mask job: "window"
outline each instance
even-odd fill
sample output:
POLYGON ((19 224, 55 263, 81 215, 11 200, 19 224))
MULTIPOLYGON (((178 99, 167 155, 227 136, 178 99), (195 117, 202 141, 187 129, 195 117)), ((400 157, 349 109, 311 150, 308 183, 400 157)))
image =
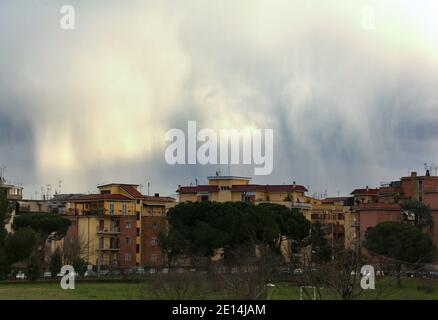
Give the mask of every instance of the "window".
POLYGON ((131 227, 131 221, 129 220, 127 221, 126 222, 126 229, 130 229, 131 227))
POLYGON ((122 204, 122 215, 126 216, 127 214, 127 204, 122 204))
POLYGON ((125 241, 126 239, 126 245, 131 245, 131 238, 130 237, 126 237, 125 241))
POLYGON ((150 256, 150 260, 154 262, 158 260, 158 255, 157 254, 153 254, 150 256))
POLYGON ((100 238, 99 239, 99 248, 102 249, 104 248, 104 238, 102 237, 100 238))
POLYGON ((131 260, 131 253, 125 253, 125 262, 130 262, 131 260))
POLYGON ((115 211, 115 207, 114 203, 110 203, 109 206, 109 213, 110 215, 114 215, 115 211))
POLYGON ((201 201, 208 201, 209 200, 209 196, 207 195, 201 195, 201 201))
POLYGON ((153 223, 152 226, 153 229, 157 229, 158 227, 157 223, 153 223))
POLYGON ((140 236, 140 228, 137 228, 136 231, 136 235, 139 236, 140 236))
POLYGON ((157 246, 158 245, 158 241, 156 237, 153 237, 150 242, 151 246, 157 246))
POLYGON ((140 220, 140 212, 137 211, 136 215, 136 219, 139 220, 140 220))
POLYGON ((140 245, 138 244, 136 244, 136 253, 140 253, 140 245))

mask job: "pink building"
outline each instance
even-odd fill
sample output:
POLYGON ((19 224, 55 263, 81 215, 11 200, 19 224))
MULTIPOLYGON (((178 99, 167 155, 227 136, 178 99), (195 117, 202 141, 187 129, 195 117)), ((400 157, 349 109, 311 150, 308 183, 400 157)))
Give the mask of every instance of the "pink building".
POLYGON ((418 176, 416 172, 412 172, 410 177, 403 177, 398 181, 394 181, 379 188, 373 189, 368 188, 355 190, 351 193, 354 197, 354 205, 359 222, 359 226, 358 235, 359 239, 363 239, 365 233, 368 228, 384 221, 404 221, 407 217, 399 204, 404 200, 411 199, 415 199, 431 207, 434 221, 433 234, 433 242, 438 245, 438 176, 431 176, 429 172, 422 176, 418 176))

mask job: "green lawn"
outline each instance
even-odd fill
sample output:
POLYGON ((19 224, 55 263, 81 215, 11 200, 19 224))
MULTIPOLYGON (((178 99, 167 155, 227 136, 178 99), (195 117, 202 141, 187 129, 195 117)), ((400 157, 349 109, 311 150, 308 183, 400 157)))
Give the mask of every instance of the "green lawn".
MULTIPOLYGON (((13 283, 0 283, 0 300, 17 299, 30 300, 48 300, 52 299, 59 300, 64 299, 73 300, 77 299, 86 300, 106 300, 153 299, 154 295, 147 285, 143 285, 131 282, 76 282, 76 290, 62 290, 58 282, 17 282, 13 283)), ((438 299, 438 280, 426 279, 403 279, 401 289, 397 288, 393 279, 388 277, 384 279, 378 279, 375 290, 370 290, 361 295, 361 299, 438 299)), ((279 300, 298 300, 300 296, 300 292, 298 287, 285 283, 277 283, 275 287, 269 289, 269 293, 270 299, 279 300)), ((333 294, 327 289, 322 288, 321 291, 323 299, 333 299, 333 294)))

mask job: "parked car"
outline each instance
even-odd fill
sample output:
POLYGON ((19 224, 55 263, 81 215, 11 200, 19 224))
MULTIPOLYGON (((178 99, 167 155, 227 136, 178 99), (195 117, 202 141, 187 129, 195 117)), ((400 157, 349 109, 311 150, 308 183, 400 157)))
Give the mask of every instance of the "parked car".
POLYGON ((140 267, 136 269, 135 272, 137 275, 144 275, 145 273, 145 272, 144 268, 140 267))
POLYGON ((20 271, 16 274, 15 278, 18 280, 26 280, 27 278, 26 274, 24 272, 20 271))
POLYGON ((123 273, 125 275, 129 275, 127 276, 134 275, 136 273, 136 269, 134 268, 126 268, 123 273))
POLYGON ((116 269, 112 270, 111 269, 110 275, 113 276, 120 276, 121 274, 120 270, 116 269))
POLYGON ((376 272, 376 276, 384 276, 385 275, 383 270, 377 270, 376 272))
POLYGON ((302 275, 303 274, 303 270, 299 268, 298 268, 294 270, 293 273, 295 275, 302 275))
POLYGON ((97 272, 96 272, 92 270, 87 270, 84 275, 84 277, 95 277, 97 276, 97 272))
POLYGON ((52 273, 50 272, 44 272, 43 277, 45 279, 52 278, 52 273))
POLYGON ((163 268, 161 272, 161 273, 166 274, 170 273, 169 272, 169 268, 163 268))
POLYGON ((110 274, 108 270, 99 270, 98 272, 98 276, 108 276, 110 274))
POLYGON ((154 268, 150 268, 149 270, 149 274, 155 274, 156 273, 156 269, 154 268))

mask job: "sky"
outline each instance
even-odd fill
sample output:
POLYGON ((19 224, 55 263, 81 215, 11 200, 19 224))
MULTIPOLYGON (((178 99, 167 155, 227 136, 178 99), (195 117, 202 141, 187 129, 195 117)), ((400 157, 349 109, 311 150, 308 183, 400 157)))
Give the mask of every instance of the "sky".
POLYGON ((382 182, 396 180, 414 170, 424 174, 423 163, 438 163, 438 2, 431 0, 412 1, 288 0, 207 0, 153 1, 1 0, 0 5, 0 165, 9 181, 22 184, 27 197, 38 197, 41 185, 52 184, 52 194, 61 182, 61 192, 95 192, 97 184, 113 182, 133 183, 145 186, 150 183, 150 194, 174 195, 178 185, 187 185, 197 180, 202 183, 219 168, 225 174, 253 176, 253 166, 185 165, 168 165, 164 158, 166 146, 165 133, 172 128, 187 130, 187 122, 195 119, 199 128, 272 128, 274 135, 274 159, 272 175, 252 177, 254 183, 268 184, 299 183, 309 188, 309 194, 344 195, 359 187, 377 186, 382 182), (75 30, 63 30, 60 26, 61 6, 71 4, 75 10, 75 30))

